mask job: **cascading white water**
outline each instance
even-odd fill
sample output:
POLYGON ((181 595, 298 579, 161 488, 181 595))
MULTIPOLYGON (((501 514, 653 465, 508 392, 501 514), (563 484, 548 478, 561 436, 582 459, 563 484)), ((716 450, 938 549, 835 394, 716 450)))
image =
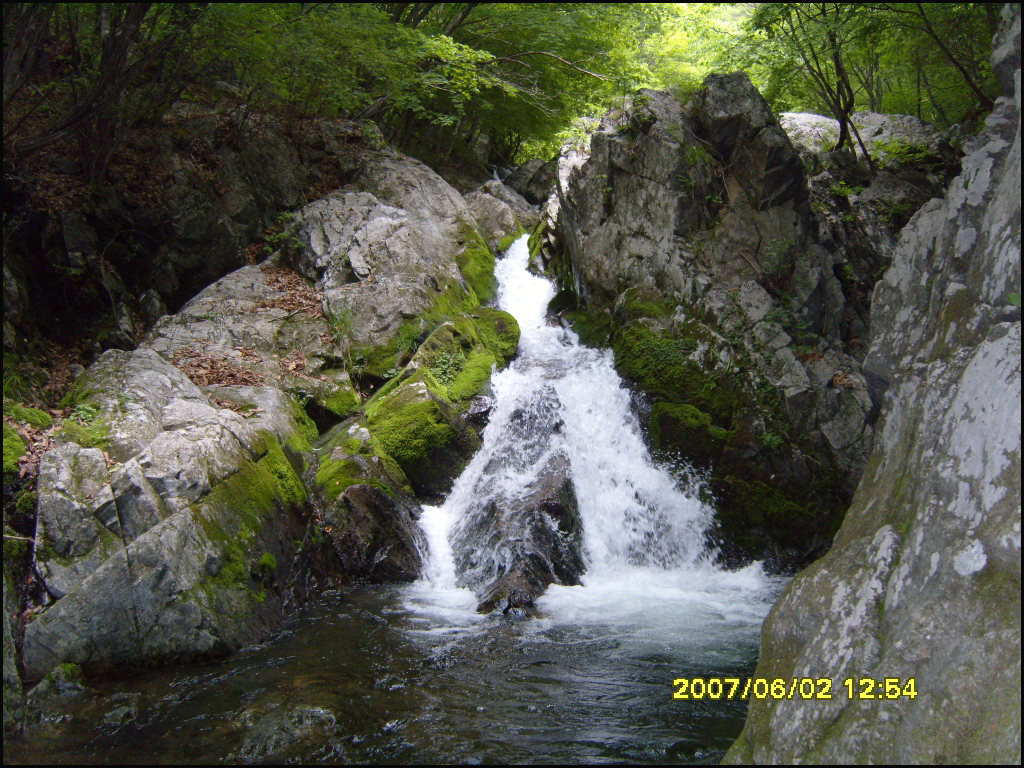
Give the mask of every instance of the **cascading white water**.
MULTIPOLYGON (((582 346, 574 333, 547 322, 546 309, 555 291, 550 281, 529 272, 527 236, 516 241, 496 266, 499 307, 515 316, 522 330, 517 357, 510 366, 491 379, 495 402, 481 447, 440 507, 426 507, 420 522, 430 546, 424 576, 412 591, 419 608, 454 609, 467 618, 476 597, 462 588, 450 541, 482 498, 515 498, 524 493, 554 454, 566 454, 583 524, 585 569, 582 587, 551 587, 538 605, 544 613, 586 622, 588 616, 608 620, 620 609, 632 616, 645 605, 667 621, 675 621, 680 610, 695 620, 707 611, 746 623, 759 621, 765 610, 764 596, 772 587, 758 565, 734 573, 715 568, 706 549, 704 533, 712 521, 712 511, 651 458, 631 406, 629 394, 613 367, 611 353, 582 346), (546 403, 560 423, 552 430, 523 429, 523 411, 538 413, 538 403, 546 403)), ((468 558, 483 575, 501 574, 506 551, 486 551, 483 545, 468 558)))

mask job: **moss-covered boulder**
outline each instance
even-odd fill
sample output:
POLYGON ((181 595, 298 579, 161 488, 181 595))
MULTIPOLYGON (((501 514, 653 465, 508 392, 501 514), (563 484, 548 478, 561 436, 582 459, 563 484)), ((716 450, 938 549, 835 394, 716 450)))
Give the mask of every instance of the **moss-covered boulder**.
POLYGON ((43 456, 40 464, 35 565, 51 603, 24 628, 23 660, 26 678, 36 681, 57 664, 81 664, 87 671, 138 667, 173 659, 222 653, 258 639, 275 625, 281 614, 289 572, 307 508, 307 494, 302 481, 305 459, 316 430, 299 405, 284 392, 272 388, 220 389, 215 402, 159 355, 146 350, 130 353, 110 351, 87 373, 76 393, 79 410, 104 423, 108 433, 106 451, 74 441, 77 434, 65 431, 58 445, 43 456))
POLYGON ((503 367, 513 356, 518 342, 519 330, 515 319, 505 312, 480 307, 441 325, 426 339, 403 370, 368 403, 365 410, 367 427, 374 450, 393 459, 403 471, 416 494, 424 498, 437 498, 444 494, 479 445, 477 435, 463 417, 472 398, 484 390, 494 367, 503 367))

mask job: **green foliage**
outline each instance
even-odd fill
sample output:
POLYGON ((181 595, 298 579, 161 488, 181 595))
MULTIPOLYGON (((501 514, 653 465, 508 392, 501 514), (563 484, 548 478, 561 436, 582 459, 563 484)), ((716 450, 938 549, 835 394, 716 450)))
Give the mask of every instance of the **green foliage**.
POLYGON ((4 415, 18 422, 26 424, 36 429, 45 430, 52 426, 52 417, 46 412, 42 410, 26 406, 16 401, 5 399, 3 405, 3 411, 4 415))
POLYGON ((859 194, 864 191, 864 186, 858 186, 852 187, 845 182, 839 181, 829 187, 830 192, 835 195, 846 198, 854 194, 859 194))
POLYGON ((446 350, 439 353, 431 364, 430 369, 438 383, 447 388, 455 379, 465 366, 466 358, 461 349, 446 350))
POLYGON ((924 165, 935 162, 940 159, 927 144, 913 144, 895 140, 891 141, 877 141, 872 144, 872 155, 879 159, 889 157, 901 164, 918 165, 924 165))
POLYGON ((940 127, 976 119, 989 109, 997 89, 988 59, 999 10, 998 4, 950 3, 904 4, 868 3, 819 3, 705 4, 674 5, 671 19, 645 45, 648 60, 659 86, 691 90, 699 86, 706 73, 745 70, 776 111, 808 111, 834 115, 839 105, 832 99, 849 100, 850 111, 865 109, 881 112, 913 114, 940 127), (840 85, 841 73, 849 80, 849 94, 840 85), (842 73, 836 71, 836 62, 842 62, 842 73))

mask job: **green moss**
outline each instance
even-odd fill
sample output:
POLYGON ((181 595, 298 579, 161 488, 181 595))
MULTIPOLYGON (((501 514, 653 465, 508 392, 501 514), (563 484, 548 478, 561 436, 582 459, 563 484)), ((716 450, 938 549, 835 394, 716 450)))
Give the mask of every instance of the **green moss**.
POLYGON ((457 471, 475 447, 473 440, 456 426, 456 420, 450 405, 435 393, 440 388, 429 371, 421 369, 401 386, 374 404, 367 412, 368 426, 371 432, 370 444, 377 455, 387 455, 396 462, 417 492, 437 493, 445 483, 442 476, 457 471))
POLYGON ((19 468, 18 461, 27 451, 27 445, 13 427, 5 422, 3 426, 3 472, 5 484, 11 478, 17 476, 19 468))
POLYGON ((30 542, 25 540, 16 533, 14 529, 7 525, 4 525, 3 531, 5 535, 3 542, 3 555, 6 566, 20 560, 28 554, 30 542), (18 537, 16 538, 7 538, 9 537, 18 537))
POLYGON ((616 366, 620 374, 634 381, 645 391, 660 398, 677 403, 690 403, 709 415, 717 424, 731 427, 734 417, 749 398, 723 375, 704 371, 700 364, 688 357, 688 346, 683 339, 664 336, 642 325, 629 326, 615 337, 613 344, 616 366))
MULTIPOLYGON (((367 478, 363 467, 357 459, 350 457, 332 459, 328 457, 321 460, 316 476, 316 482, 322 487, 324 495, 329 501, 333 501, 343 494, 345 490, 351 486, 370 482, 367 478)), ((388 491, 382 484, 376 482, 372 483, 388 491)))
POLYGON ((37 505, 37 493, 34 491, 24 491, 17 496, 15 504, 16 510, 21 514, 26 515, 30 515, 34 513, 37 505))
POLYGON ((303 504, 307 499, 307 492, 295 469, 285 454, 280 444, 275 440, 268 440, 268 451, 260 463, 271 473, 276 481, 280 497, 289 504, 303 504))
POLYGON ((69 418, 61 426, 56 434, 65 440, 76 443, 85 448, 106 448, 109 440, 109 426, 101 420, 95 420, 91 423, 84 424, 69 418))
POLYGON ((300 404, 292 399, 292 415, 299 427, 296 434, 289 438, 288 447, 299 453, 306 453, 310 451, 312 445, 320 435, 315 423, 300 404))
POLYGON ((359 410, 362 404, 358 395, 351 386, 342 386, 323 399, 319 401, 323 407, 340 418, 344 418, 359 410))
POLYGON ((260 460, 247 464, 217 485, 195 507, 194 515, 211 544, 218 548, 223 558, 220 568, 198 585, 193 595, 218 606, 218 610, 244 613, 248 609, 236 602, 240 593, 258 604, 266 599, 266 591, 259 587, 259 577, 268 556, 274 558, 261 543, 262 534, 271 518, 282 513, 283 505, 295 506, 307 500, 305 488, 275 437, 267 433, 265 437, 267 452, 260 460))
POLYGON ((387 343, 373 347, 365 347, 357 352, 356 357, 362 359, 362 373, 379 378, 389 378, 395 369, 405 363, 417 349, 424 338, 441 324, 465 311, 472 310, 480 305, 477 296, 473 291, 468 292, 455 282, 442 289, 436 296, 434 304, 416 318, 404 323, 387 343))
POLYGON ((447 392, 449 399, 455 402, 470 399, 483 390, 490 378, 491 372, 497 361, 493 354, 488 349, 476 349, 465 360, 461 370, 451 383, 447 387, 447 392))
POLYGON ((692 405, 660 402, 652 407, 650 430, 651 440, 655 448, 668 451, 676 451, 684 454, 689 462, 701 468, 709 468, 718 464, 734 435, 732 431, 714 425, 710 416, 692 405))
POLYGON ((456 261, 465 281, 475 294, 480 302, 490 301, 496 295, 497 283, 494 275, 495 263, 495 256, 475 228, 468 225, 463 225, 460 234, 465 244, 461 252, 457 254, 456 261))
POLYGON ((642 318, 668 318, 675 312, 675 305, 665 299, 659 291, 647 288, 633 287, 624 292, 621 298, 617 303, 617 319, 622 323, 642 318))
POLYGON ((262 568, 272 571, 277 570, 277 560, 270 552, 266 552, 259 558, 258 565, 262 568))
POLYGON ((544 221, 540 221, 531 233, 528 242, 528 247, 531 259, 535 258, 541 251, 543 244, 545 229, 544 221))
POLYGON ((516 231, 500 239, 497 245, 498 252, 503 253, 509 249, 519 238, 526 234, 524 230, 517 227, 516 231))
POLYGON ((4 415, 18 422, 23 423, 38 429, 46 429, 52 426, 52 419, 50 415, 42 410, 25 406, 12 400, 4 399, 3 411, 4 415))
POLYGON ((500 310, 482 307, 472 313, 477 330, 484 345, 493 353, 500 367, 509 361, 516 353, 520 336, 520 329, 514 317, 508 313, 500 310))
POLYGON ((612 331, 612 319, 608 313, 597 310, 580 309, 567 312, 566 316, 580 339, 585 345, 593 347, 601 347, 607 345, 612 331))

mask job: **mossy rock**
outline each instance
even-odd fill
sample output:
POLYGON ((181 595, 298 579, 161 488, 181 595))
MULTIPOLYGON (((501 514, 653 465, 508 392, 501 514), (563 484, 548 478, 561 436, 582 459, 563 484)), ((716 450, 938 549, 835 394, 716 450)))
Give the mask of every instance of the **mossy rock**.
POLYGON ((90 422, 84 423, 71 418, 64 421, 53 437, 59 442, 73 442, 85 448, 96 448, 105 449, 109 442, 110 431, 109 426, 105 421, 98 417, 94 417, 90 422))
POLYGON ((417 495, 426 498, 438 498, 448 491, 451 483, 478 447, 478 439, 465 428, 451 403, 437 393, 442 388, 428 368, 422 368, 383 397, 374 401, 367 409, 367 425, 371 434, 370 443, 376 453, 389 455, 401 468, 417 495))
POLYGON ((221 552, 219 566, 208 568, 209 574, 193 591, 193 597, 221 616, 238 616, 244 623, 246 615, 260 608, 267 598, 263 564, 268 556, 277 559, 291 554, 281 549, 281 542, 289 540, 266 535, 282 527, 277 519, 287 509, 297 514, 307 501, 307 492, 300 475, 301 467, 296 467, 276 438, 267 432, 264 437, 267 452, 258 460, 247 464, 213 488, 196 506, 195 514, 208 540, 221 552), (276 556, 271 549, 271 545, 278 550, 276 556))
POLYGON ((671 317, 677 307, 655 289, 636 286, 623 292, 615 303, 615 318, 618 323, 625 324, 631 321, 646 318, 662 319, 671 317))
POLYGON ((712 468, 718 464, 734 436, 734 432, 714 425, 710 416, 692 405, 663 402, 659 402, 652 407, 650 427, 650 435, 653 446, 660 450, 682 453, 690 463, 701 469, 712 468))
POLYGON ((491 301, 497 293, 497 283, 494 273, 496 258, 486 242, 474 227, 464 223, 459 234, 464 245, 456 257, 456 261, 464 280, 481 303, 491 301))
POLYGON ((641 389, 657 398, 673 402, 691 404, 709 415, 715 423, 730 429, 736 416, 751 398, 721 374, 706 371, 700 363, 690 357, 694 347, 686 337, 678 338, 655 331, 636 322, 615 335, 613 345, 616 367, 621 375, 635 382, 641 389))
POLYGON ((376 393, 367 405, 367 413, 381 400, 423 369, 429 370, 432 376, 425 380, 436 395, 454 404, 463 403, 482 391, 489 380, 492 367, 502 368, 514 355, 519 341, 519 327, 513 316, 501 310, 479 307, 471 312, 460 314, 438 327, 420 346, 405 368, 376 393))
POLYGON ((42 410, 26 406, 13 400, 5 399, 3 410, 4 415, 16 421, 40 430, 47 429, 53 425, 52 417, 46 412, 42 410))
POLYGON ((19 468, 18 461, 27 451, 26 443, 12 426, 5 422, 3 426, 3 474, 5 483, 11 482, 18 474, 19 468))
POLYGON ((409 361, 420 345, 439 325, 463 313, 479 308, 479 299, 473 290, 468 291, 455 281, 440 289, 431 307, 403 324, 395 334, 385 343, 356 350, 353 356, 359 363, 360 377, 382 381, 390 379, 409 361))

